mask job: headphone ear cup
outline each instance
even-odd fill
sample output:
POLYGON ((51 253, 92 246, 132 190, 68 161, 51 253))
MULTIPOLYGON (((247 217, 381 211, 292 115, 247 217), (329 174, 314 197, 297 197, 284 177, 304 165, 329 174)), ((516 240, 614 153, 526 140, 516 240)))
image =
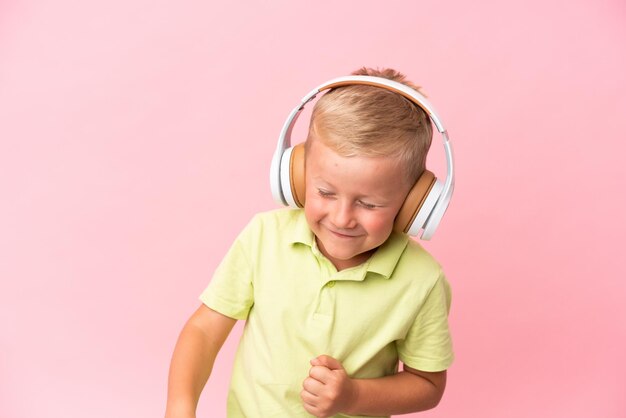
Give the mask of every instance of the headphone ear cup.
POLYGON ((287 148, 283 153, 281 157, 280 168, 280 189, 286 205, 292 208, 300 208, 304 207, 305 197, 305 181, 304 156, 305 152, 303 143, 295 146, 287 148))
POLYGON ((290 165, 290 185, 293 197, 295 202, 298 207, 303 208, 305 203, 306 190, 305 185, 305 148, 303 142, 293 147, 293 150, 291 154, 290 165))
MULTIPOLYGON (((426 169, 418 179, 408 194, 394 221, 394 231, 405 233, 413 233, 416 228, 415 234, 422 225, 414 225, 418 214, 424 205, 433 187, 437 182, 435 175, 426 169)), ((424 223, 425 219, 421 219, 420 223, 424 223)))

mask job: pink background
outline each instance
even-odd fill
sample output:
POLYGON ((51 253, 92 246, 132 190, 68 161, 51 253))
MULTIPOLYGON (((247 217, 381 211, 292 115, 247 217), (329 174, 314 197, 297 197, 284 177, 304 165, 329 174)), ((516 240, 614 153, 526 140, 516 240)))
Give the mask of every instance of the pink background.
MULTIPOLYGON (((177 335, 231 241, 253 213, 274 208, 267 181, 271 153, 284 118, 300 98, 318 83, 365 65, 398 67, 424 88, 446 123, 456 152, 457 190, 443 224, 428 248, 443 264, 455 291, 451 317, 457 360, 450 370, 448 388, 442 404, 424 417, 625 417, 626 287, 622 237, 626 232, 625 166, 626 112, 626 6, 621 0, 482 2, 403 1, 223 2, 130 0, 101 2, 8 0, 0 3, 0 390, 1 417, 155 417, 163 414, 168 364, 177 335)), ((221 353, 200 405, 199 416, 223 417, 227 383, 240 324, 221 353)), ((439 137, 435 138, 432 167, 443 176, 439 137)))

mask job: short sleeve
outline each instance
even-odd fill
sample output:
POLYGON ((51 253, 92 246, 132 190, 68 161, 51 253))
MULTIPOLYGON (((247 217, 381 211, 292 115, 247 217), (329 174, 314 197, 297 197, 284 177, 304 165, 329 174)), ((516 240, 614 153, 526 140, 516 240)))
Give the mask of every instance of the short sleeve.
POLYGON ((200 300, 208 307, 222 314, 235 319, 243 320, 247 319, 250 310, 254 303, 253 280, 253 270, 246 255, 241 241, 243 232, 232 245, 232 246, 217 268, 209 284, 200 296, 200 300))
POLYGON ((409 367, 419 370, 431 372, 446 370, 452 363, 454 358, 448 322, 448 315, 450 307, 451 295, 450 287, 442 271, 421 307, 414 322, 405 339, 396 342, 400 360, 409 367))

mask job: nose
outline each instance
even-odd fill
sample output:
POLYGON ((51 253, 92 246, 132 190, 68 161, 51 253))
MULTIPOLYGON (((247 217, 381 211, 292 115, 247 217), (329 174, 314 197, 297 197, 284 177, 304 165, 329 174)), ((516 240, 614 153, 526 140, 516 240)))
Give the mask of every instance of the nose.
POLYGON ((331 220, 334 226, 339 229, 351 229, 358 225, 354 215, 353 208, 350 202, 341 201, 337 201, 335 206, 333 209, 332 218, 331 220))

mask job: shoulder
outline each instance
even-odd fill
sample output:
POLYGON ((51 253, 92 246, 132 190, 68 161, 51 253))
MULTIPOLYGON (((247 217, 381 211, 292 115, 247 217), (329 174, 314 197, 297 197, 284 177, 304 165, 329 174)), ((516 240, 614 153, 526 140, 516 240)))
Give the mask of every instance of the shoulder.
POLYGON ((302 228, 306 223, 303 210, 297 209, 282 208, 255 214, 237 238, 237 241, 246 245, 271 247, 273 243, 276 244, 290 242, 299 229, 297 228, 302 228))
POLYGON ((284 227, 298 221, 302 217, 304 216, 304 212, 302 209, 281 208, 277 209, 261 212, 254 215, 250 223, 262 225, 270 227, 284 227))
POLYGON ((304 219, 304 211, 300 209, 281 208, 277 209, 258 213, 253 216, 249 223, 245 228, 244 231, 248 231, 266 235, 284 235, 284 233, 296 229, 297 225, 304 219))
POLYGON ((426 288, 431 288, 441 281, 445 281, 445 278, 442 267, 438 261, 426 250, 417 242, 413 239, 409 239, 405 249, 394 271, 394 276, 403 277, 414 282, 416 281, 426 288))
POLYGON ((400 261, 409 264, 414 267, 418 267, 422 270, 435 271, 441 271, 441 266, 437 260, 419 243, 413 239, 409 239, 406 247, 400 261))
POLYGON ((406 293, 410 298, 420 315, 447 315, 450 308, 452 294, 451 287, 439 262, 415 240, 409 239, 407 246, 394 272, 405 284, 406 293))

